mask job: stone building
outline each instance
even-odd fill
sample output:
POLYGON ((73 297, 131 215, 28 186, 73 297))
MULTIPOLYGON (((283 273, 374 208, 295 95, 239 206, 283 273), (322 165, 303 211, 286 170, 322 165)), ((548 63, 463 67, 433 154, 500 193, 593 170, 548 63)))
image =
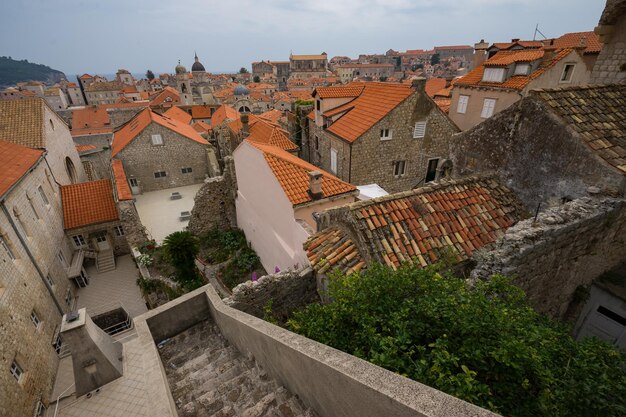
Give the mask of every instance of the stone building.
MULTIPOLYGON (((233 153, 237 182, 237 224, 244 232, 259 256, 265 269, 272 272, 276 267, 282 270, 293 268, 297 270, 304 266, 307 261, 302 245, 317 228, 315 214, 326 209, 355 201, 358 192, 355 186, 342 181, 276 146, 266 144, 271 140, 267 136, 264 144, 259 140, 244 140, 233 153)), ((254 125, 259 127, 263 121, 259 121, 254 125)))
POLYGON ((71 183, 82 182, 87 179, 69 129, 65 121, 53 111, 47 103, 41 98, 32 98, 34 99, 0 101, 0 140, 16 143, 34 149, 46 150, 46 157, 53 180, 63 185, 71 183))
POLYGON ((382 77, 386 78, 392 76, 394 71, 394 64, 384 63, 382 64, 349 64, 337 65, 334 70, 342 83, 346 83, 351 81, 355 78, 361 78, 370 77, 377 80, 382 77))
POLYGON ((68 83, 66 87, 71 106, 83 106, 86 104, 84 99, 83 94, 80 88, 77 84, 73 83, 68 83))
POLYGON ((55 110, 65 110, 68 106, 68 101, 64 92, 58 87, 51 87, 44 91, 43 97, 50 107, 55 110))
POLYGON ((61 315, 74 308, 74 285, 68 280, 66 271, 74 254, 66 239, 63 229, 63 215, 59 186, 50 168, 49 153, 42 149, 32 149, 0 139, 0 323, 0 415, 5 416, 31 416, 51 401, 49 397, 56 372, 61 344, 58 334, 61 315))
POLYGON ((473 56, 473 47, 469 45, 458 45, 454 46, 434 46, 434 53, 439 55, 440 59, 444 60, 448 58, 458 57, 463 58, 464 61, 468 63, 472 62, 473 56))
POLYGON ((584 47, 573 49, 567 48, 558 50, 554 47, 539 49, 501 51, 455 82, 451 94, 450 117, 461 130, 467 130, 509 107, 534 89, 588 84, 590 76, 590 71, 583 58, 584 47))
POLYGON ((130 85, 134 86, 135 82, 135 81, 132 75, 128 70, 124 69, 118 69, 117 73, 116 74, 116 80, 121 83, 123 84, 130 85))
POLYGON ((626 1, 622 0, 607 0, 606 6, 602 14, 598 25, 595 30, 604 46, 594 66, 590 81, 594 84, 623 83, 626 78, 626 1))
POLYGON ((207 177, 212 174, 210 167, 209 158, 214 158, 214 152, 212 146, 189 125, 168 117, 159 115, 149 109, 145 109, 114 133, 111 148, 111 157, 122 161, 133 194, 200 183, 207 177))
POLYGON ((214 103, 213 94, 213 86, 210 74, 206 72, 205 68, 196 54, 194 57, 194 61, 191 72, 187 72, 187 69, 179 62, 175 69, 175 78, 176 88, 180 94, 180 103, 184 105, 201 104, 209 104, 214 103))
POLYGON ((416 80, 414 86, 388 83, 353 83, 346 86, 317 88, 313 94, 316 101, 315 110, 310 115, 308 140, 301 147, 308 147, 310 162, 352 184, 361 185, 376 183, 389 192, 408 190, 420 184, 434 180, 444 173, 448 156, 448 142, 451 135, 458 131, 455 126, 424 91, 425 80, 416 80))
POLYGON ((290 55, 290 78, 313 78, 324 77, 327 75, 328 65, 327 53, 323 53, 319 55, 290 55))
POLYGON ((537 90, 502 112, 470 130, 454 136, 449 147, 453 164, 453 175, 462 176, 480 172, 497 171, 500 180, 514 190, 529 209, 535 209, 539 203, 542 207, 558 205, 566 201, 590 195, 626 196, 626 85, 595 86, 537 90))

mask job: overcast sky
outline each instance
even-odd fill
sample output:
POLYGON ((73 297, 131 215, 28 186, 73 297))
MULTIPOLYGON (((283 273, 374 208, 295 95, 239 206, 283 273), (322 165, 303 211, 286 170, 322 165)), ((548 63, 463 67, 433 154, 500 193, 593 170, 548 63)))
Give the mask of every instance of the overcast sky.
POLYGON ((600 0, 165 0, 0 0, 0 55, 42 63, 65 72, 69 78, 78 73, 113 73, 119 68, 142 73, 151 68, 155 73, 172 72, 178 60, 190 70, 195 49, 207 71, 218 72, 233 71, 260 59, 287 60, 291 51, 295 54, 313 54, 327 52, 328 56, 345 55, 355 58, 360 53, 383 53, 390 48, 402 51, 409 49, 429 49, 436 45, 472 44, 483 38, 488 42, 507 41, 513 38, 532 39, 535 25, 548 37, 555 37, 567 32, 591 31, 596 25, 606 1, 600 0))

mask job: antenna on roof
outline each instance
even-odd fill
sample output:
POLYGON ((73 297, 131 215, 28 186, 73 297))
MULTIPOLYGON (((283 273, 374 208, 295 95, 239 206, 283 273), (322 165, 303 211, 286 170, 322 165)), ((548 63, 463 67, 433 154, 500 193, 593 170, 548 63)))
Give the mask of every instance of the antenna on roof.
POLYGON ((535 42, 537 33, 539 33, 544 39, 548 39, 547 38, 538 28, 538 24, 537 24, 535 29, 533 37, 533 42, 534 40, 535 42))

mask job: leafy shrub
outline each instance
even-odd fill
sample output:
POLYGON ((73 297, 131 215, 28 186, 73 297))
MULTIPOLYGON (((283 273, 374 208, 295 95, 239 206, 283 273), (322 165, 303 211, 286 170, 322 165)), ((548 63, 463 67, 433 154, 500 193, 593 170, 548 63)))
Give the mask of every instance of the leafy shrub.
POLYGON ((206 253, 205 257, 208 262, 213 263, 220 263, 226 261, 235 254, 238 250, 247 247, 247 242, 244 233, 239 229, 233 229, 225 231, 217 229, 213 229, 200 237, 200 244, 206 253))
POLYGON ((139 264, 147 267, 152 265, 154 261, 153 257, 149 254, 145 253, 146 254, 141 254, 137 259, 137 260, 139 264))
POLYGON ((524 293, 500 275, 469 289, 464 280, 451 276, 442 276, 433 267, 422 270, 405 265, 396 271, 377 265, 364 272, 346 277, 336 275, 329 285, 329 296, 333 302, 327 305, 314 304, 294 314, 289 323, 291 330, 483 407, 511 416, 626 416, 626 356, 605 343, 594 339, 575 342, 563 325, 550 321, 526 305, 524 293))
POLYGON ((222 281, 227 287, 231 289, 243 282, 249 279, 252 272, 261 267, 260 260, 254 250, 246 246, 246 247, 237 253, 237 254, 226 267, 222 269, 222 281))
POLYGON ((164 240, 162 247, 166 258, 175 269, 174 279, 187 291, 197 288, 203 284, 196 270, 195 261, 196 256, 199 250, 199 244, 198 240, 194 235, 187 231, 180 231, 169 234, 164 240))

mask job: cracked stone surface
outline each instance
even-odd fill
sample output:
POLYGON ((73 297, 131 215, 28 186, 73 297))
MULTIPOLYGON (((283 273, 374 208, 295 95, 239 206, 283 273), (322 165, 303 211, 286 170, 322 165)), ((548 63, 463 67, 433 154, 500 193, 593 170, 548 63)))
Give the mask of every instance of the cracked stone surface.
POLYGON ((233 416, 252 417, 318 417, 312 409, 306 407, 299 398, 291 393, 266 374, 255 361, 245 357, 221 335, 219 329, 213 322, 206 320, 192 327, 172 338, 160 348, 161 359, 165 367, 168 381, 180 417, 229 417, 233 416))

